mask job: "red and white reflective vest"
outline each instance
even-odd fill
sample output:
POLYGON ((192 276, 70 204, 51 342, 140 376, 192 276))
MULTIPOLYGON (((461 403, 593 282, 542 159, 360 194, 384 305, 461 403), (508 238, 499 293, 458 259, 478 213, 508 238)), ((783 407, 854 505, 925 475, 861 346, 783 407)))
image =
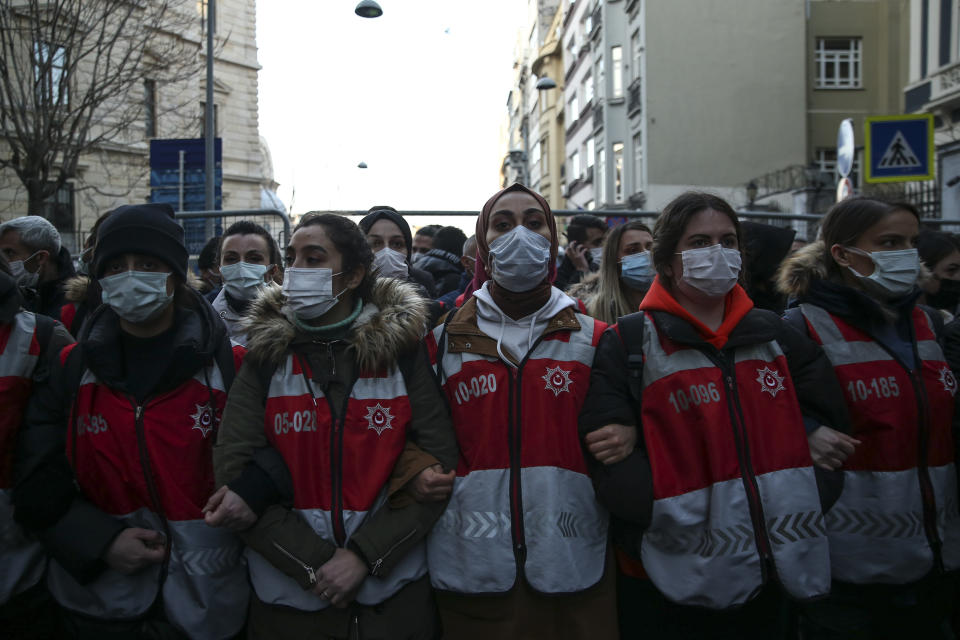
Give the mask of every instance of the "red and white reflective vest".
POLYGON ((649 314, 644 315, 641 422, 653 476, 654 498, 652 521, 641 543, 643 566, 658 589, 675 602, 722 610, 748 601, 768 581, 771 568, 785 591, 795 598, 808 599, 826 594, 830 587, 830 561, 819 497, 797 397, 783 352, 775 340, 734 349, 734 365, 720 365, 699 349, 674 342, 660 332, 649 314))
POLYGON ((853 436, 862 442, 844 464, 844 490, 826 519, 835 579, 856 583, 906 583, 918 580, 934 569, 948 570, 960 568, 960 522, 952 425, 957 384, 939 346, 926 314, 917 307, 911 312, 919 369, 912 371, 866 333, 817 306, 802 303, 801 310, 814 340, 821 344, 844 391, 853 426, 853 436))
POLYGON ((17 435, 32 388, 32 377, 41 350, 36 335, 36 317, 34 313, 20 311, 10 324, 0 326, 0 418, 0 604, 35 584, 42 578, 45 565, 44 555, 38 543, 27 539, 22 529, 14 522, 11 495, 13 476, 13 458, 17 435))
MULTIPOLYGON (((341 547, 345 547, 351 536, 363 523, 368 513, 373 513, 385 503, 387 485, 397 460, 403 452, 412 415, 404 378, 399 366, 387 372, 362 372, 354 383, 343 406, 331 408, 331 401, 312 380, 305 360, 290 353, 274 373, 269 387, 264 419, 266 435, 272 446, 282 455, 291 474, 294 487, 294 506, 319 536, 341 547)), ((326 608, 329 602, 308 591, 253 550, 247 549, 251 581, 257 595, 263 602, 314 611, 326 608)), ((405 585, 424 576, 427 570, 424 546, 422 542, 412 549, 386 577, 371 575, 365 578, 356 596, 358 603, 376 606, 397 592, 405 585)))
MULTIPOLYGON (((241 545, 234 533, 205 525, 201 510, 214 490, 212 447, 226 398, 223 377, 215 362, 178 387, 149 399, 142 407, 134 399, 101 383, 89 369, 83 372, 70 421, 66 452, 83 496, 95 506, 132 527, 143 527, 167 533, 168 560, 128 576, 108 568, 93 582, 81 585, 55 561, 51 560, 47 583, 55 599, 64 607, 99 619, 133 619, 147 612, 161 591, 166 618, 192 638, 228 638, 239 632, 244 623, 249 596, 241 545)), ((72 347, 60 354, 64 362, 72 347)))
POLYGON ((577 313, 571 327, 551 332, 538 339, 517 369, 499 359, 469 352, 470 344, 459 337, 454 345, 438 326, 427 341, 435 360, 437 344, 444 350, 438 368, 449 403, 461 453, 452 496, 444 514, 428 536, 428 563, 434 588, 470 594, 507 592, 522 578, 539 593, 579 592, 598 583, 603 575, 607 542, 608 514, 596 500, 578 436, 578 417, 587 392, 595 350, 606 324, 577 313))

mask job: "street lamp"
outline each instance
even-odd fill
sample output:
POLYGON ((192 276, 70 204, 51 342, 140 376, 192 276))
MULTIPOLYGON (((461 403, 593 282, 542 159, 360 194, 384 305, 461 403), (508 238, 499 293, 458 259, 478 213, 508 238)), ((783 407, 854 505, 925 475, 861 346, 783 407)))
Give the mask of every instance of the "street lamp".
POLYGON ((361 169, 365 169, 369 167, 368 166, 365 162, 361 161, 362 162, 358 163, 357 167, 361 169))
POLYGON ((355 11, 356 15, 366 18, 376 18, 381 16, 383 12, 378 3, 373 0, 363 0, 356 6, 355 11))
POLYGON ((542 76, 536 83, 535 88, 540 91, 553 89, 557 87, 556 82, 551 78, 547 76, 542 76))
POLYGON ((751 180, 746 186, 746 193, 748 200, 748 209, 752 209, 754 205, 755 200, 758 193, 758 187, 755 181, 751 180))

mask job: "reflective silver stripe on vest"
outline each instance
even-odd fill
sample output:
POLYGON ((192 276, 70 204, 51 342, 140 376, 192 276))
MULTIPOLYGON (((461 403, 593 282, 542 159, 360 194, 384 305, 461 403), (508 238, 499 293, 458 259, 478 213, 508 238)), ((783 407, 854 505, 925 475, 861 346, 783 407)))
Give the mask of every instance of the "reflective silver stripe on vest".
MULTIPOLYGON (((680 495, 654 500, 652 522, 644 535, 641 548, 644 568, 658 589, 675 602, 723 610, 746 601, 763 586, 762 565, 743 479, 738 477, 680 495)), ((786 591, 796 598, 807 599, 826 594, 830 586, 829 554, 813 467, 777 470, 756 477, 771 551, 778 578, 786 591)), ((644 387, 669 375, 683 371, 716 368, 701 351, 684 347, 668 356, 661 346, 657 329, 651 317, 646 315, 643 348, 645 356, 643 375, 644 387)), ((775 341, 736 350, 735 361, 755 360, 772 362, 783 353, 775 341)))
MULTIPOLYGON (((933 556, 923 525, 923 507, 917 468, 900 471, 844 471, 844 490, 826 518, 834 575, 837 580, 855 583, 907 583, 920 579, 932 568, 933 556)), ((960 568, 960 517, 957 513, 957 485, 955 463, 944 466, 928 468, 937 510, 937 521, 944 567, 948 570, 960 568)), ((804 304, 799 308, 820 339, 825 342, 824 349, 833 366, 869 363, 893 358, 875 342, 845 342, 836 323, 828 312, 816 306, 804 304)), ((920 358, 925 361, 943 362, 945 358, 936 340, 917 341, 920 358)), ((930 319, 924 314, 929 328, 930 319)))
MULTIPOLYGON (((279 570, 259 554, 248 548, 246 552, 252 584, 258 598, 267 604, 288 606, 305 611, 317 611, 329 607, 329 601, 321 598, 309 590, 305 590, 294 580, 279 570)), ((395 568, 385 577, 366 576, 356 596, 357 602, 364 605, 377 605, 392 596, 407 584, 420 578, 427 573, 425 545, 422 541, 407 553, 395 568)), ((319 536, 333 542, 334 536, 330 512, 321 510, 297 510, 319 536)), ((344 524, 349 536, 359 528, 368 512, 344 511, 344 524)), ((371 513, 381 506, 383 501, 379 499, 371 513)))
POLYGON ((46 564, 46 558, 39 543, 25 532, 13 519, 13 509, 10 490, 0 490, 0 604, 7 602, 11 597, 37 584, 42 577, 46 564))
POLYGON ((960 502, 956 493, 957 481, 956 463, 938 467, 932 467, 928 470, 934 490, 937 507, 937 526, 942 543, 941 551, 944 567, 947 571, 960 569, 960 502))
POLYGON ((20 312, 15 316, 6 345, 0 356, 0 377, 21 377, 28 378, 32 376, 37 360, 37 356, 28 354, 33 339, 36 327, 36 315, 28 312, 20 312))
MULTIPOLYGON (((202 521, 169 521, 172 539, 170 559, 163 591, 165 613, 169 621, 191 637, 217 639, 228 638, 239 632, 244 623, 249 597, 249 589, 241 556, 242 547, 235 535, 223 529, 211 528, 202 521)), ((132 575, 125 575, 108 568, 94 581, 81 586, 55 560, 51 560, 48 575, 48 585, 53 596, 65 608, 97 619, 132 619, 146 612, 156 599, 160 578, 161 565, 153 565, 132 575)), ((128 525, 163 531, 159 517, 144 508, 119 519, 128 525)))
MULTIPOLYGON (((551 467, 535 467, 521 469, 521 483, 524 500, 523 523, 527 554, 524 570, 527 581, 537 590, 546 593, 565 593, 581 591, 599 582, 603 573, 606 548, 608 515, 596 501, 590 479, 577 472, 551 467)), ((513 550, 509 493, 510 473, 508 469, 471 471, 466 477, 456 479, 452 498, 440 520, 429 535, 427 549, 432 583, 436 588, 465 593, 500 593, 512 589, 516 579, 516 563, 513 550)))
MULTIPOLYGON (((736 478, 695 491, 655 501, 651 524, 643 538, 641 550, 644 567, 653 582, 668 598, 679 603, 721 609, 743 603, 762 586, 761 560, 758 552, 747 499, 742 479, 736 478)), ((809 598, 827 593, 830 585, 829 558, 822 515, 819 506, 797 489, 815 482, 812 468, 784 470, 757 476, 777 574, 788 593, 799 598, 809 598)))
MULTIPOLYGON (((398 398, 407 395, 405 384, 402 374, 398 367, 394 367, 385 377, 359 377, 351 391, 350 397, 357 400, 398 398)), ((309 395, 310 392, 305 383, 301 373, 294 374, 294 357, 291 353, 276 370, 271 380, 268 392, 269 398, 309 395)), ((319 399, 323 397, 322 391, 314 384, 314 392, 319 399)))

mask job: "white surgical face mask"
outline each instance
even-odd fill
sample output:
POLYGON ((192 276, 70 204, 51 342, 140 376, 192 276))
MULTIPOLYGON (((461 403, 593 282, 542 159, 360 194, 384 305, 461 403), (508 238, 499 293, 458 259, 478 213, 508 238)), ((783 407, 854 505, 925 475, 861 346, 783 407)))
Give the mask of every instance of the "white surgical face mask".
POLYGON ((881 293, 892 298, 904 296, 912 290, 916 284, 920 269, 918 252, 916 248, 901 250, 868 252, 855 247, 845 247, 848 251, 869 257, 875 265, 873 273, 868 276, 861 275, 851 267, 847 268, 863 282, 872 284, 881 293))
POLYGON ((408 276, 408 267, 405 254, 392 249, 387 246, 374 254, 374 264, 377 269, 380 276, 389 277, 405 280, 408 276))
POLYGON ((709 297, 720 297, 726 295, 735 285, 741 269, 741 253, 736 249, 722 247, 719 243, 708 247, 681 251, 683 270, 682 280, 692 287, 700 291, 709 297))
POLYGON ((603 247, 597 247, 595 248, 591 248, 589 251, 591 258, 592 263, 595 265, 600 265, 602 260, 603 247))
POLYGON ((287 305, 300 319, 309 320, 322 316, 335 306, 343 292, 333 295, 333 289, 332 277, 341 273, 334 274, 330 268, 291 268, 285 270, 282 291, 287 299, 287 305))
POLYGON ((628 286, 634 289, 643 289, 649 287, 655 276, 651 261, 651 255, 649 251, 645 251, 639 253, 631 254, 623 257, 621 261, 621 280, 628 286))
POLYGON ((265 284, 264 277, 268 269, 267 265, 249 263, 241 261, 233 264, 220 266, 220 271, 225 290, 231 296, 239 300, 252 300, 265 284))
POLYGON ((40 252, 36 252, 24 260, 11 261, 8 263, 12 275, 19 286, 27 288, 35 288, 39 279, 39 267, 36 273, 28 271, 25 267, 25 263, 34 257, 40 252))
POLYGON ((102 278, 98 281, 102 290, 102 302, 110 306, 122 319, 132 323, 142 323, 156 316, 172 302, 173 295, 167 293, 167 282, 170 274, 163 272, 126 271, 118 274, 102 278))
POLYGON ((549 270, 550 252, 550 240, 524 226, 520 225, 494 240, 489 249, 488 261, 491 265, 491 276, 497 284, 512 292, 529 291, 541 283, 547 276, 549 270))

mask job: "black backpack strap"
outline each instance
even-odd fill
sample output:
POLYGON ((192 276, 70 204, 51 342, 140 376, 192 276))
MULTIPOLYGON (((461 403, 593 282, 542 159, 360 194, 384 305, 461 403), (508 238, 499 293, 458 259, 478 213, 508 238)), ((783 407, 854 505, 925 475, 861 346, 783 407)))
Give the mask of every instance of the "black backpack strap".
POLYGON ((223 380, 224 388, 225 392, 229 392, 236 374, 236 367, 232 343, 229 338, 224 338, 220 343, 216 353, 215 358, 223 380))
POLYGON ((40 350, 36 366, 33 373, 33 379, 37 381, 44 380, 49 374, 49 366, 50 358, 60 354, 49 354, 49 348, 56 325, 57 321, 50 317, 36 312, 35 317, 36 321, 35 334, 40 350))
POLYGON ((631 396, 634 402, 640 404, 642 395, 642 375, 644 362, 643 349, 645 314, 641 311, 620 318, 617 327, 621 340, 626 348, 628 381, 631 396))

